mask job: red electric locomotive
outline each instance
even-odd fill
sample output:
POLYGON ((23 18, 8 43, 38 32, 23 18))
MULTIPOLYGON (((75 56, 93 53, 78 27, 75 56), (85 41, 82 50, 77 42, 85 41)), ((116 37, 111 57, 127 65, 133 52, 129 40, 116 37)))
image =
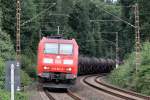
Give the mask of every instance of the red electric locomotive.
POLYGON ((43 37, 43 38, 40 42, 38 48, 38 61, 37 70, 39 81, 42 82, 43 86, 46 87, 63 88, 67 88, 73 85, 74 84, 77 77, 78 67, 78 46, 75 40, 75 39, 70 40, 62 39, 55 39, 43 37))

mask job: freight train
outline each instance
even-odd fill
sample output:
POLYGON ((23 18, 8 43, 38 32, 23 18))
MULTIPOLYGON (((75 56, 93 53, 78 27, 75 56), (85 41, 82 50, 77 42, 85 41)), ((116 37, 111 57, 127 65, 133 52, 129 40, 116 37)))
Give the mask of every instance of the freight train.
POLYGON ((75 83, 77 77, 78 69, 78 45, 75 39, 67 40, 69 39, 60 39, 52 37, 43 37, 39 43, 38 47, 38 51, 37 68, 37 72, 39 83, 43 85, 43 87, 58 88, 67 88, 72 87, 75 83))

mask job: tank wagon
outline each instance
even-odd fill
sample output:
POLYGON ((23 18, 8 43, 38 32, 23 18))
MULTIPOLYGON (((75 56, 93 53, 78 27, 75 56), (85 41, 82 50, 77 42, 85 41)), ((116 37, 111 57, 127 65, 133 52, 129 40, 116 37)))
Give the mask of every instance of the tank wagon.
POLYGON ((39 42, 38 49, 37 69, 37 73, 39 81, 43 86, 44 87, 61 88, 68 88, 74 85, 77 77, 78 67, 78 46, 75 40, 75 39, 70 40, 64 39, 58 39, 43 37, 43 39, 39 42))

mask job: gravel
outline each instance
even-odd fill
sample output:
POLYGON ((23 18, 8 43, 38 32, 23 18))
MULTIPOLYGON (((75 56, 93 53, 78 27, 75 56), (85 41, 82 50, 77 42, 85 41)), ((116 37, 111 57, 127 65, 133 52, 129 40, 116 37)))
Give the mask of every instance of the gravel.
MULTIPOLYGON (((72 91, 75 95, 79 96, 82 100, 123 100, 120 98, 118 98, 109 94, 103 92, 93 88, 85 84, 83 81, 84 76, 81 76, 77 78, 77 81, 75 86, 70 89, 70 91, 72 91)), ((42 91, 37 90, 37 84, 32 85, 28 90, 27 88, 28 94, 30 94, 29 100, 49 100, 46 97, 45 93, 42 91)), ((68 96, 65 92, 59 91, 49 91, 52 96, 57 100, 73 100, 72 98, 68 96)), ((89 79, 89 81, 92 81, 92 79, 89 79)))
POLYGON ((82 81, 84 77, 78 77, 76 85, 72 88, 70 90, 77 95, 81 97, 82 97, 83 100, 123 100, 123 99, 115 97, 111 95, 95 89, 89 86, 84 83, 82 82, 84 81, 82 81))
POLYGON ((65 93, 58 93, 50 92, 51 95, 57 100, 74 100, 74 99, 70 97, 70 96, 65 93))

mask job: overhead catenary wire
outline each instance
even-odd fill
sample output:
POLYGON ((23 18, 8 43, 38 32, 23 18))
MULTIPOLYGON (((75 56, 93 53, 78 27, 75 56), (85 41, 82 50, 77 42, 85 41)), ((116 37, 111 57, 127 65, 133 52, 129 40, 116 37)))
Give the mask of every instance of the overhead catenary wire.
POLYGON ((53 5, 46 9, 42 11, 36 16, 28 20, 21 24, 21 26, 23 26, 28 23, 32 21, 43 14, 44 13, 55 5, 56 5, 56 3, 52 3, 53 5))
MULTIPOLYGON (((113 14, 103 8, 103 6, 102 9, 104 12, 108 13, 109 15, 111 15, 119 20, 99 20, 99 21, 103 22, 106 21, 109 22, 109 21, 119 21, 120 20, 120 21, 123 21, 125 23, 135 28, 136 27, 127 21, 113 14)), ((55 14, 49 14, 49 15, 54 15, 55 16, 56 15, 56 16, 66 16, 66 17, 71 17, 68 14, 57 14, 55 13, 55 14)), ((36 16, 31 19, 23 23, 23 24, 20 25, 22 26, 27 23, 32 21, 32 20, 36 18, 36 16)), ((131 7, 131 6, 122 6, 122 7, 131 7)), ((91 22, 95 20, 90 20, 91 22)), ((105 6, 109 6, 109 5, 105 5, 105 6)), ((53 3, 53 4, 56 4, 56 3, 53 3)), ((43 2, 42 4, 44 4, 43 2)), ((47 12, 47 9, 46 9, 47 12)), ((38 16, 39 14, 37 15, 38 16)), ((50 9, 48 8, 48 9, 50 9)), ((41 15, 41 14, 40 14, 41 15)), ((97 21, 98 21, 98 20, 97 21)))
MULTIPOLYGON (((100 5, 101 9, 101 10, 110 15, 123 22, 129 25, 134 28, 136 28, 134 25, 125 20, 124 20, 121 18, 117 16, 106 10, 101 6, 100 5)), ((97 7, 99 6, 97 5, 96 5, 97 7)))
POLYGON ((90 20, 90 22, 119 22, 121 20, 90 20))

